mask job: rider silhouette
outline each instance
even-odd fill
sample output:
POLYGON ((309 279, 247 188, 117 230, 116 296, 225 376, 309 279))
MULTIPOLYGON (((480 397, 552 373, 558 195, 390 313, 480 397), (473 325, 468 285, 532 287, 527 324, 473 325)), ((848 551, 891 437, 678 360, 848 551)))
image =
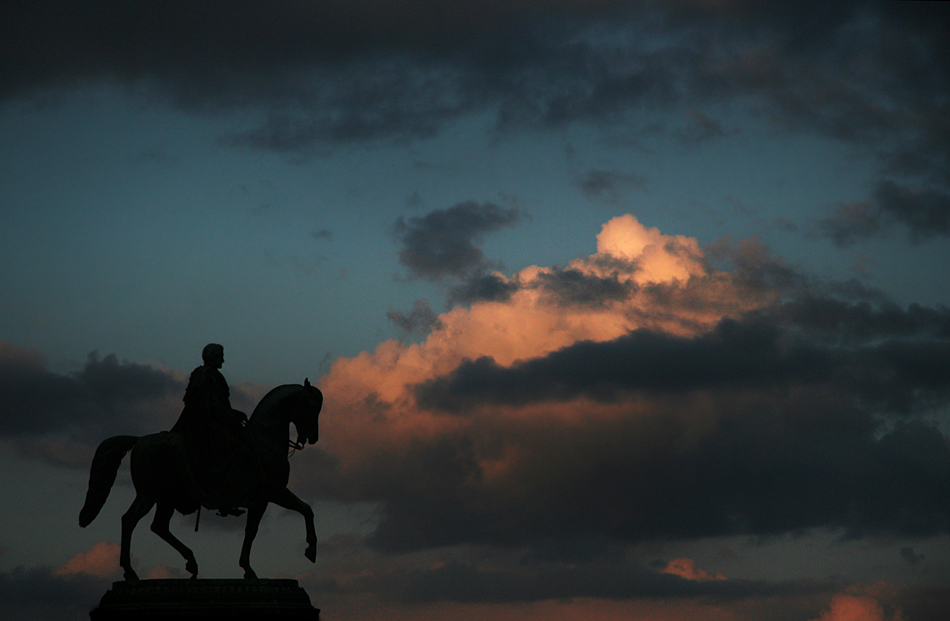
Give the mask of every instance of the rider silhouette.
POLYGON ((243 467, 242 462, 246 463, 248 450, 243 427, 247 420, 246 414, 231 408, 229 387, 220 369, 224 362, 224 349, 221 344, 212 343, 205 346, 202 352, 203 364, 192 372, 183 400, 185 404, 180 416, 171 431, 180 433, 184 440, 186 452, 200 487, 201 504, 216 509, 223 515, 239 515, 244 512, 237 508, 242 502, 239 491, 233 485, 235 469, 243 467))
POLYGON ((239 426, 246 421, 246 416, 242 413, 232 409, 229 398, 230 394, 228 385, 223 375, 219 370, 224 362, 224 349, 222 345, 212 343, 205 346, 202 353, 203 365, 196 368, 192 373, 183 399, 185 406, 180 419, 172 431, 182 431, 181 426, 190 426, 200 419, 214 419, 225 425, 239 426))

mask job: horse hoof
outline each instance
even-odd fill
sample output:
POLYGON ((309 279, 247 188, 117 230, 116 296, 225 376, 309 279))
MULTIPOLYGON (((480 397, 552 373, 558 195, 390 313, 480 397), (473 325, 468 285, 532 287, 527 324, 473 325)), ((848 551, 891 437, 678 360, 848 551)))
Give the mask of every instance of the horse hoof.
POLYGON ((257 581, 259 579, 258 578, 256 574, 253 570, 249 569, 248 568, 245 572, 244 577, 245 580, 253 581, 257 581))
POLYGON ((305 557, 311 561, 315 563, 316 555, 316 551, 315 547, 308 547, 305 551, 305 557))
POLYGON ((187 572, 191 573, 191 578, 193 579, 197 578, 198 571, 198 567, 196 561, 192 560, 186 562, 185 568, 187 572))
POLYGON ((132 582, 138 581, 139 578, 134 570, 130 569, 125 571, 123 575, 125 581, 132 582))

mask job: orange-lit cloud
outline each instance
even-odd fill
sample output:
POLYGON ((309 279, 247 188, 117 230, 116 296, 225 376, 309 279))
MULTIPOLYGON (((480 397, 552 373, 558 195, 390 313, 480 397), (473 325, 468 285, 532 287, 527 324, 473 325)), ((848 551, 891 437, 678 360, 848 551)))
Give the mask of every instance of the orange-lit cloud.
POLYGON ((518 287, 509 300, 476 302, 469 308, 457 307, 439 316, 439 324, 423 343, 408 345, 391 340, 380 345, 375 352, 337 361, 330 375, 323 380, 327 390, 339 392, 342 397, 375 393, 381 401, 398 402, 406 386, 448 372, 464 359, 489 356, 502 365, 539 356, 583 340, 602 341, 613 339, 641 326, 681 334, 692 334, 712 326, 724 316, 733 316, 759 306, 771 300, 730 280, 729 276, 710 270, 695 239, 664 235, 656 229, 644 227, 631 214, 610 220, 598 236, 598 252, 589 258, 572 261, 566 270, 530 266, 509 278, 499 273, 495 276, 518 287), (575 290, 606 280, 617 283, 619 293, 596 300, 596 291, 582 292, 572 298, 568 289, 573 285, 575 290), (700 293, 702 299, 691 299, 686 286, 692 277, 710 288, 700 293), (557 279, 566 272, 575 277, 572 284, 557 279))
POLYGON ((694 335, 708 330, 725 317, 735 317, 774 300, 775 293, 754 288, 727 273, 712 270, 695 239, 661 234, 657 229, 643 226, 635 217, 628 215, 609 220, 597 237, 597 254, 571 262, 567 269, 528 267, 510 277, 495 275, 514 286, 514 293, 505 301, 476 301, 469 307, 457 307, 439 316, 435 328, 421 344, 407 344, 389 339, 373 351, 335 362, 330 373, 320 381, 328 402, 347 414, 345 419, 326 418, 334 438, 334 453, 352 457, 362 452, 359 448, 411 436, 449 433, 461 423, 427 414, 418 410, 412 390, 413 386, 448 373, 464 361, 487 356, 501 366, 540 357, 582 341, 606 342, 642 328, 679 335, 694 335), (598 295, 605 287, 610 289, 607 295, 598 295))
POLYGON ((451 602, 423 605, 387 604, 383 602, 374 602, 358 607, 349 602, 339 618, 349 621, 382 617, 415 621, 479 621, 489 618, 499 621, 586 621, 590 619, 601 621, 681 621, 685 619, 701 619, 705 621, 734 621, 751 618, 736 614, 735 610, 727 605, 717 605, 702 601, 668 602, 645 600, 615 600, 580 598, 567 600, 550 600, 512 604, 463 604, 451 602))
MULTIPOLYGON (((597 238, 597 258, 607 256, 637 264, 637 269, 631 277, 639 284, 685 281, 694 276, 700 276, 705 273, 704 258, 696 239, 680 235, 672 236, 663 234, 656 228, 644 227, 633 215, 627 214, 613 219, 606 223, 597 238)), ((583 262, 577 262, 573 265, 583 266, 583 262)))
POLYGON ((93 545, 90 549, 78 554, 56 570, 56 575, 65 576, 82 573, 101 578, 110 578, 119 574, 119 559, 120 547, 117 543, 108 541, 100 541, 93 545))
POLYGON ((902 611, 891 604, 897 591, 894 586, 884 583, 880 583, 873 585, 856 585, 848 588, 846 592, 840 593, 833 596, 829 605, 815 621, 905 621, 902 611))
POLYGON ((175 579, 182 578, 182 572, 178 569, 172 568, 166 565, 159 565, 152 568, 148 573, 146 577, 148 579, 175 579))
POLYGON ((722 580, 726 580, 726 576, 720 572, 712 574, 696 566, 695 562, 688 558, 678 558, 669 562, 662 572, 679 576, 685 579, 699 581, 722 580))
MULTIPOLYGON (((943 463, 948 450, 940 432, 929 425, 904 425, 875 438, 875 411, 901 407, 929 389, 940 402, 942 384, 913 370, 943 368, 945 351, 926 340, 946 332, 950 313, 914 308, 903 311, 826 296, 751 240, 726 249, 701 249, 695 239, 664 234, 628 215, 607 221, 597 238, 597 253, 560 267, 528 267, 509 276, 495 273, 506 295, 476 299, 441 314, 422 343, 383 342, 373 351, 337 360, 319 383, 326 397, 318 460, 297 483, 310 492, 345 501, 384 502, 384 511, 373 540, 379 547, 403 551, 465 543, 527 542, 537 537, 564 537, 588 531, 623 540, 666 536, 701 537, 744 532, 777 533, 822 525, 841 526, 849 512, 839 486, 856 484, 834 478, 849 469, 870 474, 892 455, 927 453, 931 463, 943 463), (731 261, 731 269, 715 268, 706 251, 731 261), (897 333, 902 341, 881 350, 881 341, 897 333), (836 348, 844 339, 856 339, 857 347, 836 348), (888 388, 868 377, 892 377, 888 388)), ((931 529, 943 528, 940 513, 928 505, 931 494, 906 497, 907 484, 894 484, 885 492, 861 498, 882 528, 903 528, 898 505, 919 513, 931 529)), ((927 476, 910 467, 901 475, 938 489, 946 475, 927 466, 927 476)))

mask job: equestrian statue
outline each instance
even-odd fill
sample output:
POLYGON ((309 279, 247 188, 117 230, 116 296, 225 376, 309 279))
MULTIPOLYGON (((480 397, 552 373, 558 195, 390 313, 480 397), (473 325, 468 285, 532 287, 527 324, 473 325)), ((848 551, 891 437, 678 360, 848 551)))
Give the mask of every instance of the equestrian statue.
POLYGON ((131 477, 137 496, 122 518, 120 563, 127 581, 139 579, 130 562, 131 535, 138 522, 155 506, 151 529, 184 557, 186 570, 196 579, 199 570, 193 552, 168 530, 173 513, 191 514, 202 507, 218 511, 218 515, 240 515, 247 509, 245 536, 239 560, 245 579, 258 578, 250 564, 250 550, 268 502, 300 513, 306 522, 306 558, 315 563, 317 541, 311 508, 287 488, 289 477, 289 448, 298 449, 318 441, 318 417, 323 403, 323 394, 306 379, 303 385, 285 384, 268 392, 249 416, 231 408, 227 383, 219 370, 224 362, 222 345, 208 344, 202 354, 204 364, 193 371, 184 398, 184 408, 173 430, 140 437, 116 435, 101 442, 93 459, 85 503, 78 519, 83 528, 93 521, 106 502, 122 459, 130 452, 131 477), (289 424, 293 423, 298 435, 296 443, 290 440, 289 424))

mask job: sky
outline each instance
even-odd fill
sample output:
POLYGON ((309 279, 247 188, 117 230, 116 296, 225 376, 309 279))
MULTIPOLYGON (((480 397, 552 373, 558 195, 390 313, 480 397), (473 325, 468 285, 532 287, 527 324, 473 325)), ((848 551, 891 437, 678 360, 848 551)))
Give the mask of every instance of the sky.
MULTIPOLYGON (((950 11, 945 3, 574 0, 408 0, 168 2, 7 2, 0 11, 0 569, 0 616, 6 619, 84 620, 119 572, 119 518, 135 497, 126 462, 101 516, 84 530, 77 523, 95 447, 110 435, 152 435, 175 424, 188 376, 207 342, 223 343, 233 405, 248 412, 271 387, 309 379, 325 393, 319 442, 291 456, 291 489, 314 507, 319 541, 316 565, 304 559, 304 525, 298 515, 270 506, 251 557, 259 576, 297 578, 326 620, 647 620, 912 621, 950 618, 950 372, 950 117, 950 11)), ((173 517, 172 529, 196 554, 203 578, 237 578, 243 519, 204 514, 197 534, 194 515, 173 517)), ((183 559, 148 530, 147 517, 132 537, 132 562, 143 578, 185 577, 183 559)))

